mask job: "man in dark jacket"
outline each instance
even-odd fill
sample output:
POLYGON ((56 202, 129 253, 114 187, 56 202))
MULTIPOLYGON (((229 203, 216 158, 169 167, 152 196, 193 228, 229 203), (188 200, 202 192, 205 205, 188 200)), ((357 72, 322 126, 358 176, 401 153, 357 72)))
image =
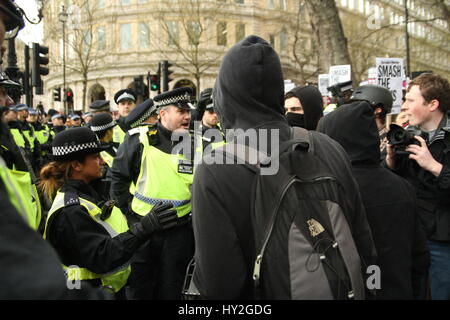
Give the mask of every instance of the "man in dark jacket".
POLYGON ((415 138, 419 144, 409 144, 405 149, 410 155, 400 155, 393 146, 388 145, 386 163, 388 167, 411 182, 416 190, 419 210, 419 217, 424 227, 429 244, 431 259, 430 271, 432 299, 450 299, 450 176, 450 119, 448 113, 450 109, 450 86, 449 81, 438 75, 428 73, 420 75, 411 82, 407 90, 405 105, 409 123, 408 129, 416 132, 415 138))
POLYGON ((404 299, 423 298, 429 262, 429 254, 425 236, 418 220, 414 189, 408 182, 380 165, 380 141, 373 111, 369 104, 364 101, 358 101, 341 107, 326 116, 319 122, 318 131, 326 134, 341 144, 348 154, 352 164, 353 174, 360 188, 361 195, 373 236, 378 256, 378 265, 381 271, 381 287, 377 292, 376 299, 404 299))
MULTIPOLYGON (((213 163, 214 152, 203 158, 203 163, 198 166, 195 174, 193 188, 193 223, 196 242, 195 256, 196 266, 194 281, 203 297, 211 299, 254 299, 252 274, 256 253, 251 216, 251 196, 254 174, 243 166, 238 164, 222 165, 213 163)), ((265 132, 259 129, 278 129, 279 139, 278 143, 290 139, 291 130, 284 115, 283 91, 283 77, 279 57, 267 42, 256 36, 249 36, 230 49, 223 59, 213 93, 215 109, 223 129, 255 129, 259 132, 265 132)), ((330 166, 344 186, 351 208, 349 212, 349 222, 361 259, 368 265, 376 263, 376 255, 370 231, 356 184, 352 178, 348 159, 340 146, 325 135, 313 132, 313 137, 317 155, 330 166)), ((238 140, 238 136, 227 138, 228 144, 238 140)))

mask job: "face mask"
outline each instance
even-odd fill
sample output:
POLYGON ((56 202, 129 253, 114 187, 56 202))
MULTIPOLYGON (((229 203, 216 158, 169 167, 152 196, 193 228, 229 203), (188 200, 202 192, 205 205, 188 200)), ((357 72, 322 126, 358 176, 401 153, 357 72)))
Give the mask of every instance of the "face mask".
POLYGON ((305 127, 305 123, 304 114, 300 114, 288 112, 286 115, 287 120, 290 126, 300 127, 304 128, 305 127))

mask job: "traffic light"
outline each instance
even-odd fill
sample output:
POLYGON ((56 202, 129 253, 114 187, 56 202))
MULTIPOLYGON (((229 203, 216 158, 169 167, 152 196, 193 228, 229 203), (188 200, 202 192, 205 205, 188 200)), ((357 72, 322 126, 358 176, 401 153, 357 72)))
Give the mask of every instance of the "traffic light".
POLYGON ((140 96, 144 96, 145 95, 145 91, 143 79, 143 76, 138 76, 134 78, 135 89, 136 95, 140 96))
POLYGON ((65 97, 65 101, 68 103, 73 103, 73 92, 69 89, 70 90, 66 90, 65 97))
POLYGON ((156 74, 152 74, 148 77, 150 77, 150 90, 153 91, 158 91, 160 88, 160 80, 158 75, 156 74))
POLYGON ((56 101, 61 101, 61 89, 59 86, 58 88, 54 88, 53 91, 53 100, 56 101))
POLYGON ((41 75, 49 75, 49 69, 45 66, 49 64, 49 59, 47 55, 49 51, 49 47, 39 45, 38 43, 33 43, 32 46, 32 86, 37 87, 42 87, 42 82, 41 75))
POLYGON ((169 68, 173 65, 166 60, 164 60, 162 64, 162 69, 163 87, 163 91, 168 91, 169 85, 168 87, 169 82, 173 80, 173 79, 170 78, 170 75, 174 72, 169 68))

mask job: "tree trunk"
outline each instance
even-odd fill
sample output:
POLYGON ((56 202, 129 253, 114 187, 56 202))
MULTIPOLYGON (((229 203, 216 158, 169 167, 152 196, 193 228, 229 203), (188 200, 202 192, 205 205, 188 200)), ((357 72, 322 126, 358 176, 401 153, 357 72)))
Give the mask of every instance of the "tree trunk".
POLYGON ((338 9, 334 0, 323 0, 319 1, 315 0, 307 0, 307 6, 311 20, 312 28, 314 32, 316 44, 319 49, 319 67, 322 73, 328 73, 330 65, 351 65, 351 60, 346 39, 340 18, 338 9))
POLYGON ((87 98, 87 81, 88 83, 87 73, 84 73, 83 76, 83 93, 82 108, 83 112, 86 112, 86 107, 88 104, 86 100, 87 98))

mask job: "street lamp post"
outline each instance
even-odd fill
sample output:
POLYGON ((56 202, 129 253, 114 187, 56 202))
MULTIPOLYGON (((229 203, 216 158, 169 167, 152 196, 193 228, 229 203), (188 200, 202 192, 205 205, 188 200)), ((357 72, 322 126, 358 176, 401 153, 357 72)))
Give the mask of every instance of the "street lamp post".
POLYGON ((411 71, 410 68, 410 50, 409 31, 408 29, 409 19, 408 0, 404 0, 405 18, 405 32, 406 52, 406 75, 409 76, 411 71))
POLYGON ((66 48, 65 41, 65 25, 68 19, 68 15, 65 11, 65 8, 63 4, 62 6, 62 10, 59 14, 59 19, 62 24, 63 45, 63 58, 62 56, 63 62, 63 92, 64 98, 63 96, 64 110, 65 114, 69 113, 68 112, 67 107, 66 86, 66 75, 65 54, 65 46, 66 48))

